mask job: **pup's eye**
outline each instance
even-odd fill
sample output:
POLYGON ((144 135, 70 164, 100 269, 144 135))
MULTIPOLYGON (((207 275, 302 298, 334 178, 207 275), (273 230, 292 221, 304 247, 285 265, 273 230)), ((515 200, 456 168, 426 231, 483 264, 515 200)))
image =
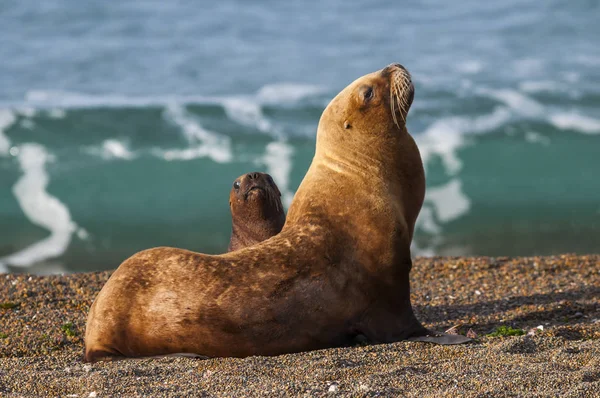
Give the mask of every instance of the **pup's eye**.
POLYGON ((373 96, 373 91, 372 87, 369 87, 365 90, 364 95, 364 99, 366 100, 370 100, 373 96))
POLYGON ((240 183, 239 181, 235 181, 233 184, 234 189, 238 190, 240 187, 240 183))

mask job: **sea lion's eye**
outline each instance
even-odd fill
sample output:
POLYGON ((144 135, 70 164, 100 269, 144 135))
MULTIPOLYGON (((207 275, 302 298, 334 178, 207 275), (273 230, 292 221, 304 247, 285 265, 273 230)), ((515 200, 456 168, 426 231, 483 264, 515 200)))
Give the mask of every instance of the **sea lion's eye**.
POLYGON ((366 100, 370 100, 373 96, 373 88, 371 87, 367 87, 364 92, 364 99, 366 100))
POLYGON ((239 181, 235 181, 233 184, 234 189, 237 190, 240 188, 240 183, 239 181))

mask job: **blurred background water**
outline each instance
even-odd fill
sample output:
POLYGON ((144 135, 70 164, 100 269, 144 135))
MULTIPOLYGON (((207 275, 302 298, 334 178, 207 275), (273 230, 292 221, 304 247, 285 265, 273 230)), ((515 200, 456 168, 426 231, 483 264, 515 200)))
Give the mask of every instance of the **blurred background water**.
POLYGON ((415 255, 529 255, 600 251, 600 5, 598 1, 407 1, 226 1, 212 2, 172 1, 125 1, 121 2, 61 0, 28 1, 2 0, 0 8, 0 271, 49 273, 110 269, 138 250, 159 245, 171 245, 209 253, 225 252, 231 230, 227 195, 235 177, 250 170, 266 171, 275 178, 288 205, 313 156, 317 122, 328 101, 353 79, 398 61, 412 71, 417 95, 408 119, 409 130, 418 141, 426 168, 428 189, 414 244, 415 255))

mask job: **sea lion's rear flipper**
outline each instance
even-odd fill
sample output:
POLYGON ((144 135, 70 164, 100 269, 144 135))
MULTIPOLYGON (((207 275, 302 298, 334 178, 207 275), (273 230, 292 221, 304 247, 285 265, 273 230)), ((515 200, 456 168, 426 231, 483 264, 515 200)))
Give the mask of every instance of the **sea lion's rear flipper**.
POLYGON ((406 339, 409 341, 427 342, 431 343, 445 345, 450 345, 461 344, 466 343, 472 341, 472 339, 462 335, 432 332, 430 334, 418 336, 413 336, 406 339))

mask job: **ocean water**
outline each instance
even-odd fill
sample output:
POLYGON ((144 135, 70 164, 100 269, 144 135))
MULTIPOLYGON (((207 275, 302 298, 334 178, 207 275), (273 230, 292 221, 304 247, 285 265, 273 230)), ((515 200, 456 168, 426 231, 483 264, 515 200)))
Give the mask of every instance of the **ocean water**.
POLYGON ((240 174, 256 170, 271 173, 289 204, 313 157, 318 119, 328 100, 355 78, 398 61, 412 72, 417 94, 407 124, 419 145, 427 172, 427 196, 418 223, 413 249, 415 255, 543 255, 567 252, 588 253, 600 251, 600 7, 599 1, 417 1, 273 1, 167 2, 46 0, 42 2, 3 0, 0 7, 0 271, 48 273, 110 269, 138 250, 162 244, 211 253, 226 251, 230 230, 228 195, 232 181, 240 174))

